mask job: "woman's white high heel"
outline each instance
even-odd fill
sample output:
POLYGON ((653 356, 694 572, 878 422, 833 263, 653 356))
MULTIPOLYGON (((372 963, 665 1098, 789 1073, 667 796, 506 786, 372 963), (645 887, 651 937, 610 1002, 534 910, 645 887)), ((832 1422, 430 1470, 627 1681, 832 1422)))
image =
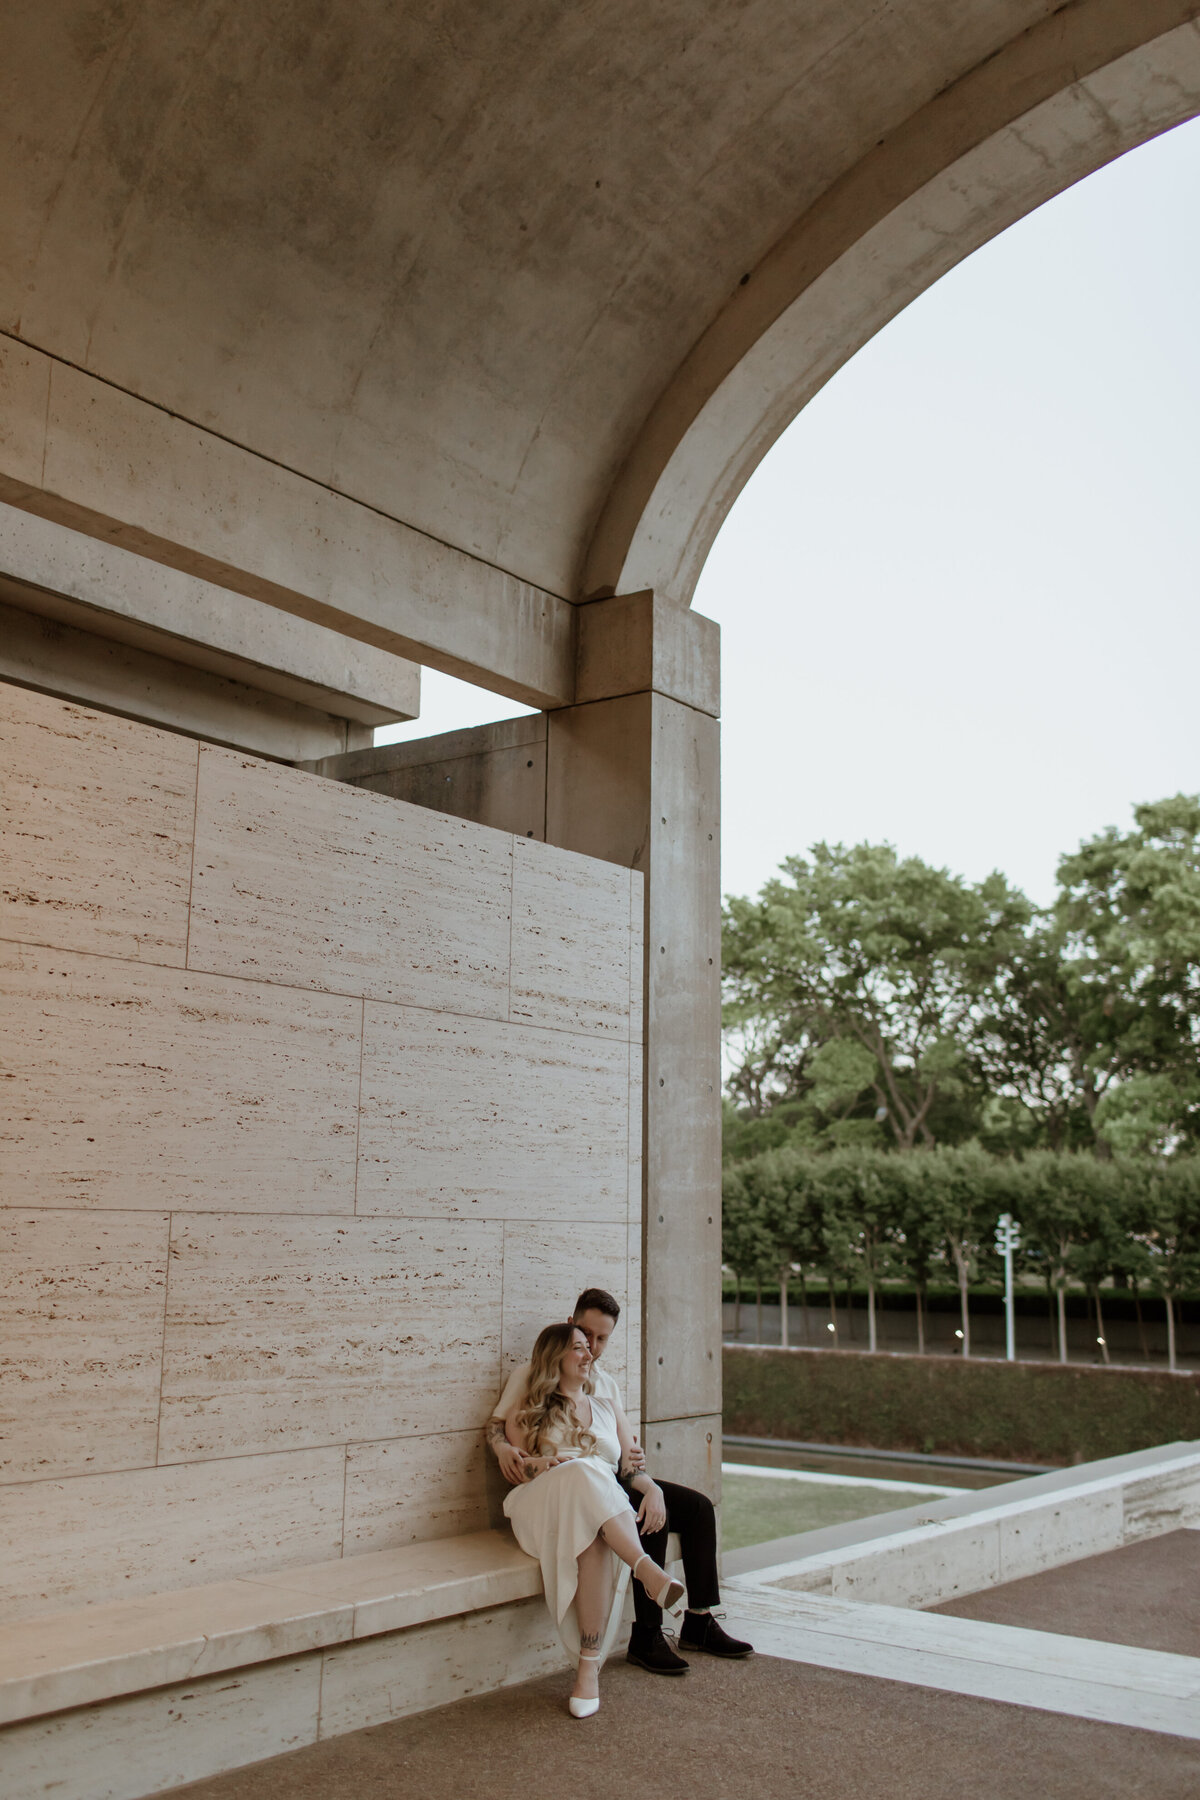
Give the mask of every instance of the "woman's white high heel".
MULTIPOLYGON (((598 1712, 600 1705, 599 1697, 583 1698, 571 1696, 568 1703, 570 1715, 578 1719, 587 1718, 598 1712)), ((601 1662, 601 1656, 581 1652, 578 1661, 601 1662)))
MULTIPOLYGON (((666 1577, 662 1588, 655 1594, 651 1594, 651 1598, 667 1613, 674 1613, 686 1592, 684 1585, 673 1578, 666 1577)), ((632 1568, 633 1578, 639 1579, 637 1572, 641 1561, 646 1560, 654 1567, 653 1560, 644 1552, 637 1559, 632 1568)))

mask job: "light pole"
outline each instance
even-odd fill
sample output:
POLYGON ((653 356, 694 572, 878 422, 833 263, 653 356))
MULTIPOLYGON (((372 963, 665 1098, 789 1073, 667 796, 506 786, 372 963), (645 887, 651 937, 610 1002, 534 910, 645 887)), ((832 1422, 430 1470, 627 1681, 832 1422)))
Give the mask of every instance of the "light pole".
POLYGON ((1015 1305, 1013 1287, 1013 1252, 1020 1248, 1020 1227, 1006 1211, 998 1220, 995 1237, 996 1250, 1004 1256, 1005 1278, 1006 1358, 1009 1362, 1015 1360, 1015 1305))

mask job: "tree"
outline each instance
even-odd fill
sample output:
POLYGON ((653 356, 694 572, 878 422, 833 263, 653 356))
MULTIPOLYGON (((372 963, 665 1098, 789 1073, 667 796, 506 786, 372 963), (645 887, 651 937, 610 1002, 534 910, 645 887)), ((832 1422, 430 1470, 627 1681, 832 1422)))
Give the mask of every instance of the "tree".
POLYGON ((891 846, 817 846, 808 858, 790 857, 756 900, 730 898, 725 917, 726 1021, 745 1047, 741 1069, 753 1062, 754 1076, 734 1074, 734 1091, 753 1089, 758 1102, 807 1096, 822 1105, 841 1101, 839 1124, 883 1125, 898 1149, 935 1143, 941 1114, 951 1116, 979 1087, 969 1045, 975 1013, 1020 943, 1033 909, 998 873, 976 886, 914 858, 900 860, 891 846), (859 1051, 857 1063, 827 1050, 835 1041, 859 1051))
POLYGON ((757 1195, 752 1196, 743 1171, 735 1167, 727 1167, 724 1172, 722 1186, 722 1261, 734 1271, 736 1282, 736 1328, 740 1333, 740 1310, 741 1280, 754 1279, 759 1294, 763 1272, 773 1266, 775 1247, 763 1219, 762 1208, 757 1195))
POLYGON ((1200 796, 1180 796, 1135 807, 1135 830, 1124 834, 1111 827, 1059 862, 1060 897, 1054 908, 1078 1008, 1090 1031, 1087 1061, 1097 1084, 1092 1126, 1105 1149, 1169 1151, 1200 1136, 1200 796))
POLYGON ((1190 1156, 1160 1166, 1144 1183, 1132 1219, 1135 1236, 1146 1251, 1149 1283, 1164 1300, 1167 1321, 1169 1369, 1177 1373, 1177 1352, 1175 1306, 1178 1296, 1200 1281, 1200 1157, 1190 1156))

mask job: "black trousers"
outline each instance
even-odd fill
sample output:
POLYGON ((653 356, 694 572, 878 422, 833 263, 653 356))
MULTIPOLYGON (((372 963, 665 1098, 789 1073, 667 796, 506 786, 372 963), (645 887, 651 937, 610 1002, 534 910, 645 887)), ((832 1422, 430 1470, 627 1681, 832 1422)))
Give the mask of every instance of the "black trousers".
MULTIPOLYGON (((644 1551, 661 1566, 665 1561, 669 1533, 676 1532, 680 1540, 689 1607, 706 1608, 719 1604, 716 1519, 712 1502, 701 1492, 666 1481, 659 1481, 666 1505, 666 1522, 658 1532, 638 1532, 644 1551)), ((644 1631, 661 1630, 663 1613, 637 1580, 632 1583, 636 1625, 644 1631)), ((621 1482, 636 1513, 642 1502, 642 1495, 621 1482)))

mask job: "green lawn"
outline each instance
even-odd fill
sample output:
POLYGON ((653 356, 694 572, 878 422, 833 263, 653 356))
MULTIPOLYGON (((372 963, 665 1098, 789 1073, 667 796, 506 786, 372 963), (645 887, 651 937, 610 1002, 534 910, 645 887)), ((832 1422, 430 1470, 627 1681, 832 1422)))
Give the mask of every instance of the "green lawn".
POLYGON ((732 1550, 878 1513, 894 1511, 920 1502, 921 1494, 883 1490, 866 1486, 846 1486, 728 1474, 723 1475, 721 1517, 723 1550, 732 1550))

